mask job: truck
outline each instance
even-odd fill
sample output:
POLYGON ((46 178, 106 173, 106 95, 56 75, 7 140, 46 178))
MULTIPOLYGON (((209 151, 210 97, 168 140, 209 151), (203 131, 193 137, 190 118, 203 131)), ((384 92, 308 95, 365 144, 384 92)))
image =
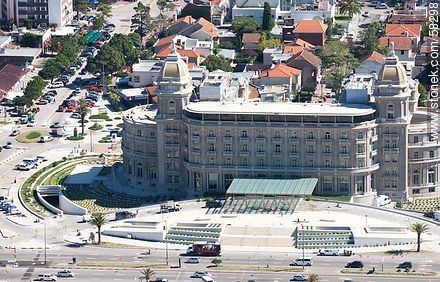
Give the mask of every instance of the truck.
POLYGON ((121 212, 116 212, 115 215, 115 219, 117 220, 121 220, 130 218, 134 218, 136 215, 137 214, 129 211, 119 211, 121 212))
POLYGON ((181 206, 173 201, 167 201, 167 202, 160 205, 160 212, 163 213, 178 211, 182 210, 181 209, 181 206))
POLYGON ((221 252, 221 247, 220 243, 216 242, 217 243, 207 242, 195 242, 190 246, 188 247, 187 251, 187 255, 206 256, 219 256, 221 252))

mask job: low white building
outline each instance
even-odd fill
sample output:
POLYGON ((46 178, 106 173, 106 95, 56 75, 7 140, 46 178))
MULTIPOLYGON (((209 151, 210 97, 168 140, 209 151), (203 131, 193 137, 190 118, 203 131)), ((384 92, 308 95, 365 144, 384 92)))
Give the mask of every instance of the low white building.
POLYGON ((71 22, 74 16, 73 5, 73 0, 48 0, 48 8, 49 14, 48 12, 49 25, 55 25, 60 28, 65 26, 66 25, 71 22))
POLYGON ((257 23, 262 24, 262 21, 264 9, 264 2, 268 2, 271 8, 271 14, 274 21, 281 19, 279 14, 281 13, 280 0, 269 0, 265 1, 249 0, 238 0, 232 9, 232 16, 233 20, 240 17, 249 17, 255 19, 257 23))
POLYGON ((143 87, 148 85, 152 85, 153 83, 157 81, 158 77, 159 77, 160 71, 163 65, 163 62, 158 60, 140 60, 139 63, 133 65, 132 69, 132 73, 129 79, 128 84, 133 87, 143 87))
POLYGON ((221 70, 215 70, 217 71, 210 72, 206 78, 201 84, 199 89, 200 97, 200 101, 223 101, 237 98, 238 94, 239 86, 237 82, 233 81, 231 73, 225 72, 221 70))
POLYGON ((323 20, 327 18, 331 18, 334 19, 336 8, 334 4, 327 0, 322 0, 317 3, 309 4, 304 4, 292 6, 291 12, 291 16, 294 20, 295 24, 303 20, 319 19, 323 20))
POLYGON ((350 76, 344 85, 345 102, 353 104, 358 103, 364 104, 365 103, 371 102, 371 96, 373 93, 374 87, 374 83, 377 77, 377 74, 366 74, 364 75, 356 74, 351 76, 350 76))

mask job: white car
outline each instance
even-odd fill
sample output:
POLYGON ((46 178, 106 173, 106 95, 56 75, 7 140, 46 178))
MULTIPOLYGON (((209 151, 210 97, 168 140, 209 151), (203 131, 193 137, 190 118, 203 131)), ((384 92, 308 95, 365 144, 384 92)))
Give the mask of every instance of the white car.
POLYGON ((65 270, 58 271, 57 276, 60 277, 73 277, 75 276, 73 272, 69 270, 63 269, 65 270))
POLYGON ((75 112, 71 114, 71 118, 73 118, 80 119, 81 117, 80 113, 75 112))
POLYGON ((64 85, 61 81, 57 81, 53 83, 50 87, 51 88, 59 88, 64 87, 64 85))
POLYGON ((57 276, 56 276, 52 274, 41 274, 35 279, 33 280, 36 281, 57 281, 57 276))
POLYGON ((307 281, 307 279, 304 275, 300 274, 296 274, 298 275, 294 275, 289 281, 307 281))
POLYGON ((322 251, 320 250, 318 253, 319 256, 338 256, 339 252, 339 250, 332 250, 326 249, 322 251))
POLYGON ((19 128, 14 129, 11 133, 10 136, 16 136, 20 134, 21 133, 21 129, 19 128))
POLYGON ((45 157, 40 155, 38 156, 36 156, 35 160, 36 160, 40 163, 47 161, 49 160, 45 157))
POLYGON ((197 271, 190 277, 193 278, 201 278, 206 275, 210 276, 208 275, 210 274, 206 271, 197 271))
POLYGON ((19 163, 21 164, 17 164, 15 167, 15 170, 26 171, 28 171, 33 168, 33 166, 29 164, 23 163, 19 163))
POLYGON ((361 15, 364 17, 369 17, 370 15, 368 11, 366 11, 361 15))
POLYGON ((200 259, 196 257, 192 257, 188 258, 185 262, 187 263, 196 264, 200 263, 200 259))
POLYGON ((36 120, 32 120, 28 122, 27 127, 35 127, 37 125, 37 121, 36 120))
POLYGON ((8 141, 3 147, 3 148, 8 149, 12 149, 13 146, 11 141, 8 141))

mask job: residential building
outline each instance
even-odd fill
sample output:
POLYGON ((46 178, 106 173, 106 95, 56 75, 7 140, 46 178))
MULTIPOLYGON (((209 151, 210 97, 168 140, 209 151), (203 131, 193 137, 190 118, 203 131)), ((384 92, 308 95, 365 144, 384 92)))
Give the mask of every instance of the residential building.
POLYGON ((257 51, 258 50, 261 37, 261 34, 259 33, 244 33, 242 37, 242 49, 244 54, 251 55, 255 54, 257 51))
POLYGON ((415 66, 423 66, 431 62, 432 58, 431 56, 432 52, 437 51, 439 50, 440 42, 440 37, 436 36, 432 37, 430 37, 425 39, 423 43, 420 46, 415 58, 415 66))
POLYGON ((132 72, 129 78, 128 85, 135 88, 151 85, 157 81, 161 70, 163 65, 163 61, 157 60, 140 60, 139 63, 133 64, 132 68, 132 72))
POLYGON ((291 16, 296 24, 303 20, 310 20, 319 19, 323 21, 328 18, 334 19, 335 14, 336 10, 336 5, 330 1, 326 0, 321 0, 316 3, 310 4, 297 4, 292 7, 291 12, 291 16))
POLYGON ((304 49, 290 57, 285 63, 288 66, 298 69, 302 71, 301 75, 302 89, 315 89, 320 79, 321 75, 321 60, 317 56, 310 52, 304 49))
POLYGON ((375 103, 353 104, 272 102, 251 101, 244 99, 213 101, 192 101, 192 82, 186 65, 177 53, 171 53, 166 60, 160 74, 157 106, 150 105, 133 108, 124 113, 124 126, 122 144, 124 173, 130 184, 126 189, 135 189, 149 195, 186 196, 200 196, 206 193, 224 193, 234 178, 296 178, 313 177, 319 179, 314 193, 332 195, 359 195, 374 192, 387 195, 394 199, 404 199, 410 196, 425 196, 438 194, 439 178, 440 146, 436 136, 425 129, 431 113, 417 110, 417 82, 407 77, 406 71, 392 50, 378 76, 373 93, 375 103))
POLYGON ((218 30, 213 24, 202 17, 197 20, 198 21, 193 22, 185 28, 177 33, 188 38, 197 39, 201 41, 213 41, 211 42, 217 41, 218 35, 219 35, 218 30))
POLYGON ((343 101, 347 103, 354 104, 365 104, 373 101, 372 96, 373 94, 375 81, 377 78, 378 73, 374 74, 369 73, 367 74, 357 74, 357 73, 350 76, 344 84, 343 87, 343 101))
POLYGON ((379 37, 379 43, 382 47, 391 48, 392 44, 396 53, 396 54, 401 62, 405 67, 408 72, 410 72, 415 63, 415 51, 414 40, 409 37, 379 37))
POLYGON ((261 86, 280 86, 287 88, 288 98, 292 92, 296 93, 301 90, 301 70, 290 67, 284 64, 277 64, 272 68, 264 71, 260 73, 259 78, 255 80, 255 84, 261 86))
POLYGON ((325 46, 325 42, 326 38, 325 33, 327 29, 327 25, 325 25, 322 21, 318 20, 302 20, 298 24, 293 31, 293 36, 296 40, 298 38, 317 46, 325 46))
POLYGON ((12 100, 16 96, 15 93, 23 93, 24 88, 26 87, 27 81, 25 76, 28 70, 19 66, 11 64, 0 64, 0 100, 3 100, 5 98, 12 100))
POLYGON ((279 15, 281 12, 280 0, 268 0, 263 2, 255 0, 239 0, 234 2, 235 4, 232 9, 232 16, 233 20, 240 17, 249 17, 255 19, 257 23, 262 24, 263 13, 264 9, 264 2, 268 2, 271 8, 271 14, 274 21, 276 21, 282 17, 279 15))
POLYGON ((386 57, 383 55, 375 51, 373 51, 370 55, 363 59, 358 67, 355 68, 355 73, 358 74, 366 74, 364 75, 378 74, 383 67, 386 57))
POLYGON ((217 71, 210 72, 206 78, 203 81, 199 87, 199 101, 223 101, 234 100, 238 98, 239 86, 238 82, 232 77, 231 73, 228 73, 221 70, 215 70, 217 71))

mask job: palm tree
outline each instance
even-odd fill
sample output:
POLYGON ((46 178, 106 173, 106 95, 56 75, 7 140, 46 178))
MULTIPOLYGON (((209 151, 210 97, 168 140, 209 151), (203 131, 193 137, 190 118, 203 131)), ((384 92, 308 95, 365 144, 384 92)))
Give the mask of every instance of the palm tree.
POLYGON ((351 19, 352 18, 354 14, 360 14, 362 9, 362 7, 361 3, 357 0, 344 0, 339 3, 339 7, 340 13, 345 14, 349 13, 348 14, 351 19))
POLYGON ((98 231, 98 244, 100 244, 101 240, 101 229, 102 225, 104 225, 107 221, 104 214, 100 213, 95 213, 97 214, 93 214, 92 218, 93 219, 89 222, 93 225, 97 227, 98 231))
POLYGON ((141 270, 141 275, 143 276, 139 277, 140 282, 141 281, 145 281, 144 280, 147 282, 151 280, 155 274, 155 272, 149 268, 143 268, 145 269, 141 270))
POLYGON ((89 111, 89 109, 85 100, 84 99, 80 99, 76 111, 80 114, 81 130, 81 135, 83 136, 84 134, 85 118, 89 111))
POLYGON ((420 250, 421 240, 421 234, 426 233, 429 229, 428 225, 426 224, 419 223, 415 223, 410 226, 410 230, 413 232, 417 233, 417 252, 421 251, 420 250))
POLYGON ((307 281, 310 282, 318 282, 320 279, 318 275, 319 274, 311 273, 309 276, 307 281))

